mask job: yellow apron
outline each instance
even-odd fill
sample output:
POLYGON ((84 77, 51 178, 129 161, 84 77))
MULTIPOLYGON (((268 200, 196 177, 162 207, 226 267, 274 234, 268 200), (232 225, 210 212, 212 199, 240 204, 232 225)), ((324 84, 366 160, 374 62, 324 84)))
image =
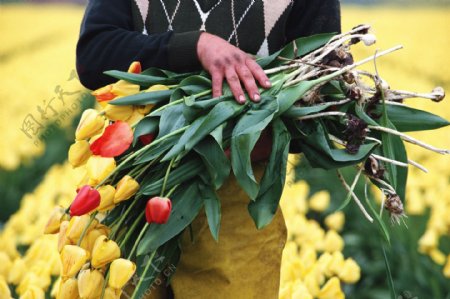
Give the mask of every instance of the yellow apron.
MULTIPOLYGON (((182 237, 182 253, 180 262, 172 279, 171 285, 175 299, 250 299, 254 298, 263 299, 277 299, 279 290, 281 258, 287 235, 284 219, 280 207, 272 222, 262 230, 257 230, 247 210, 249 199, 232 174, 222 187, 217 191, 222 205, 222 216, 218 244, 211 236, 204 210, 199 214, 192 224, 194 242, 192 242, 189 230, 185 230, 182 237)), ((161 299, 170 298, 162 283, 156 288, 152 287, 151 295, 146 298, 161 299)), ((253 167, 255 176, 258 180, 262 177, 264 170, 264 163, 254 163, 253 167)))

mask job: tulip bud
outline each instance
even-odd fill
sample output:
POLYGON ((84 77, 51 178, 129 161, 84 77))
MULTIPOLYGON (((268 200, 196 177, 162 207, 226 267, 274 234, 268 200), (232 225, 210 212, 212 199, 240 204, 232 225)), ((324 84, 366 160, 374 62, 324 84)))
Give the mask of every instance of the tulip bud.
POLYGON ((8 273, 9 273, 11 269, 13 264, 8 255, 2 251, 0 251, 0 276, 6 277, 8 273))
POLYGON ((102 87, 96 90, 91 93, 96 99, 102 106, 107 102, 115 98, 116 96, 115 94, 111 92, 113 85, 114 84, 109 84, 109 85, 102 87))
POLYGON ((78 242, 79 239, 84 229, 89 225, 88 229, 87 227, 87 232, 88 232, 95 227, 98 223, 98 222, 95 218, 91 223, 90 219, 90 215, 84 215, 82 216, 76 216, 72 217, 69 223, 69 225, 66 232, 67 237, 70 241, 74 243, 78 242))
POLYGON ((61 219, 65 213, 64 207, 58 206, 53 209, 53 210, 47 223, 44 230, 44 234, 53 234, 59 232, 60 227, 61 223, 61 219))
POLYGON ((73 245, 73 244, 70 240, 67 235, 67 230, 69 225, 69 221, 63 221, 60 226, 60 230, 58 236, 58 251, 61 252, 64 246, 67 245, 73 245))
POLYGON ((135 110, 131 116, 131 117, 126 120, 126 121, 130 126, 134 126, 142 120, 145 116, 142 114, 137 111, 139 110, 135 110))
POLYGON ((68 154, 68 160, 70 164, 74 167, 78 167, 86 163, 89 158, 92 154, 90 150, 90 145, 88 141, 84 140, 76 141, 76 142, 70 146, 68 154))
POLYGON ((104 235, 98 237, 94 245, 92 252, 92 258, 91 263, 94 268, 100 268, 120 257, 121 252, 119 247, 115 241, 110 240, 104 235))
POLYGON ((156 137, 155 134, 149 133, 151 134, 147 134, 139 136, 139 139, 143 145, 146 145, 151 143, 155 138, 156 137))
POLYGON ((332 277, 331 279, 327 281, 320 291, 317 296, 320 299, 344 299, 345 297, 344 293, 342 292, 339 279, 336 277, 332 277))
POLYGON ((95 109, 88 109, 83 112, 75 134, 77 140, 82 140, 87 139, 95 135, 99 134, 102 130, 105 124, 104 117, 99 114, 95 109))
POLYGON ((122 290, 118 289, 114 289, 110 287, 107 287, 105 290, 104 299, 120 299, 122 294, 122 290))
POLYGON ((61 280, 61 278, 60 275, 52 285, 50 293, 50 297, 59 299, 58 298, 59 291, 62 283, 61 280))
POLYGON ((116 164, 114 158, 106 158, 98 156, 91 156, 87 163, 87 170, 89 178, 89 185, 97 185, 112 173, 116 169, 116 164))
POLYGON ((120 155, 124 153, 130 146, 133 140, 133 132, 131 127, 128 123, 121 121, 116 121, 116 122, 108 126, 105 130, 102 135, 91 144, 90 148, 94 155, 98 155, 102 157, 115 157, 120 155))
POLYGON ((105 231, 100 229, 94 229, 90 231, 87 234, 83 239, 80 245, 80 246, 86 250, 90 253, 92 253, 93 248, 96 240, 97 240, 97 238, 103 235, 103 236, 107 236, 109 234, 105 231))
POLYGON ((95 299, 100 298, 102 291, 102 287, 104 283, 104 279, 103 275, 100 271, 96 270, 87 269, 81 271, 78 277, 78 291, 81 299, 95 299))
POLYGON ((0 298, 11 299, 11 293, 7 283, 6 283, 5 279, 1 276, 0 277, 0 298))
POLYGON ((62 272, 61 276, 65 279, 73 276, 78 273, 81 268, 87 261, 88 257, 88 253, 83 248, 73 245, 65 245, 61 253, 62 272))
POLYGON ((116 191, 114 187, 110 185, 104 185, 98 188, 98 192, 100 193, 100 204, 97 209, 98 211, 103 212, 108 211, 114 208, 115 204, 114 203, 114 199, 116 191))
POLYGON ((136 84, 133 84, 127 81, 123 80, 120 80, 115 83, 114 83, 112 87, 111 92, 119 97, 133 95, 139 93, 140 89, 140 86, 136 84))
POLYGON ((136 107, 137 112, 145 116, 145 115, 149 114, 152 109, 153 109, 154 105, 153 104, 149 104, 147 105, 140 105, 136 107))
POLYGON ((58 291, 57 299, 77 299, 79 298, 78 285, 77 279, 73 278, 69 278, 69 279, 60 282, 59 293, 58 291))
POLYGON ((118 183, 116 188, 116 192, 114 198, 114 203, 116 204, 128 199, 132 196, 138 191, 140 186, 139 186, 138 182, 134 180, 131 176, 125 175, 118 183))
POLYGON ((45 294, 43 290, 37 286, 31 285, 20 297, 20 299, 45 299, 45 294))
POLYGON ((17 258, 13 263, 7 277, 8 278, 8 282, 15 285, 18 285, 28 270, 26 264, 24 260, 20 258, 17 258))
POLYGON ((353 284, 360 280, 360 273, 361 271, 359 266, 353 259, 349 258, 349 259, 345 260, 344 264, 342 268, 338 274, 339 278, 345 283, 349 284, 353 284))
POLYGON ((145 209, 146 219, 148 223, 154 222, 159 224, 163 224, 167 222, 169 218, 172 207, 172 204, 169 198, 155 197, 149 199, 146 205, 146 211, 145 209))
POLYGON ((136 270, 136 265, 129 260, 120 258, 113 261, 110 266, 110 275, 109 279, 108 284, 111 288, 118 289, 122 289, 125 285, 132 277, 136 270))
POLYGON ((139 61, 135 61, 131 63, 127 72, 130 73, 138 74, 142 72, 142 67, 140 62, 139 61))
POLYGON ((74 200, 71 205, 70 210, 70 216, 81 216, 86 214, 96 209, 100 204, 100 193, 95 189, 88 185, 84 185, 78 192, 74 200))
POLYGON ((124 121, 131 117, 134 111, 134 107, 130 105, 122 105, 124 106, 113 105, 107 104, 104 109, 105 116, 109 119, 113 121, 124 121))

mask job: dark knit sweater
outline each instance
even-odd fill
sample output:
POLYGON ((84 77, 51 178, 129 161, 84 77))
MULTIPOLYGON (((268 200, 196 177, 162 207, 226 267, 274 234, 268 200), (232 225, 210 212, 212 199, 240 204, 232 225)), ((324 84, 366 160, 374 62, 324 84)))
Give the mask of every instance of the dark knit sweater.
POLYGON ((213 8, 205 23, 206 31, 221 37, 245 51, 252 54, 267 55, 278 50, 288 42, 296 38, 324 32, 340 32, 340 15, 339 0, 197 0, 200 7, 196 6, 194 0, 181 0, 175 15, 178 0, 90 0, 83 19, 77 47, 77 69, 81 84, 90 89, 95 89, 115 81, 101 73, 112 69, 126 70, 132 61, 140 61, 143 68, 156 67, 176 71, 189 71, 201 68, 196 53, 196 47, 202 23, 199 10, 206 12, 213 8), (168 25, 171 18, 172 28, 168 25))

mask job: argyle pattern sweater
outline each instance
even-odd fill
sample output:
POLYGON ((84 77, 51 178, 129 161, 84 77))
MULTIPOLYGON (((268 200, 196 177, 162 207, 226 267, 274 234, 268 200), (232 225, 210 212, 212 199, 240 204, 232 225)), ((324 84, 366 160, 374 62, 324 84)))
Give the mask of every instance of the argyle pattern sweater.
POLYGON ((90 0, 83 19, 76 51, 77 69, 81 84, 90 89, 96 89, 115 80, 104 75, 103 71, 114 69, 126 70, 132 61, 140 61, 144 69, 151 66, 176 71, 189 71, 201 69, 196 52, 196 47, 201 29, 221 37, 248 53, 259 55, 268 55, 280 49, 287 43, 299 37, 320 33, 340 31, 340 11, 339 0, 127 0, 90 0))

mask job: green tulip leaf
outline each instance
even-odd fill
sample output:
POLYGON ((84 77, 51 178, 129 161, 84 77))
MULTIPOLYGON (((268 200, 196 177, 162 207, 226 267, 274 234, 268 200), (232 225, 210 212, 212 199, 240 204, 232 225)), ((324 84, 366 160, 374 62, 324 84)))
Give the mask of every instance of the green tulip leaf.
POLYGON ((261 180, 259 192, 257 198, 249 203, 248 208, 249 212, 255 223, 257 228, 261 229, 268 225, 272 220, 278 208, 279 202, 284 186, 286 173, 286 169, 289 150, 290 138, 289 132, 281 120, 278 118, 272 122, 273 134, 273 141, 272 150, 267 167, 261 180))

